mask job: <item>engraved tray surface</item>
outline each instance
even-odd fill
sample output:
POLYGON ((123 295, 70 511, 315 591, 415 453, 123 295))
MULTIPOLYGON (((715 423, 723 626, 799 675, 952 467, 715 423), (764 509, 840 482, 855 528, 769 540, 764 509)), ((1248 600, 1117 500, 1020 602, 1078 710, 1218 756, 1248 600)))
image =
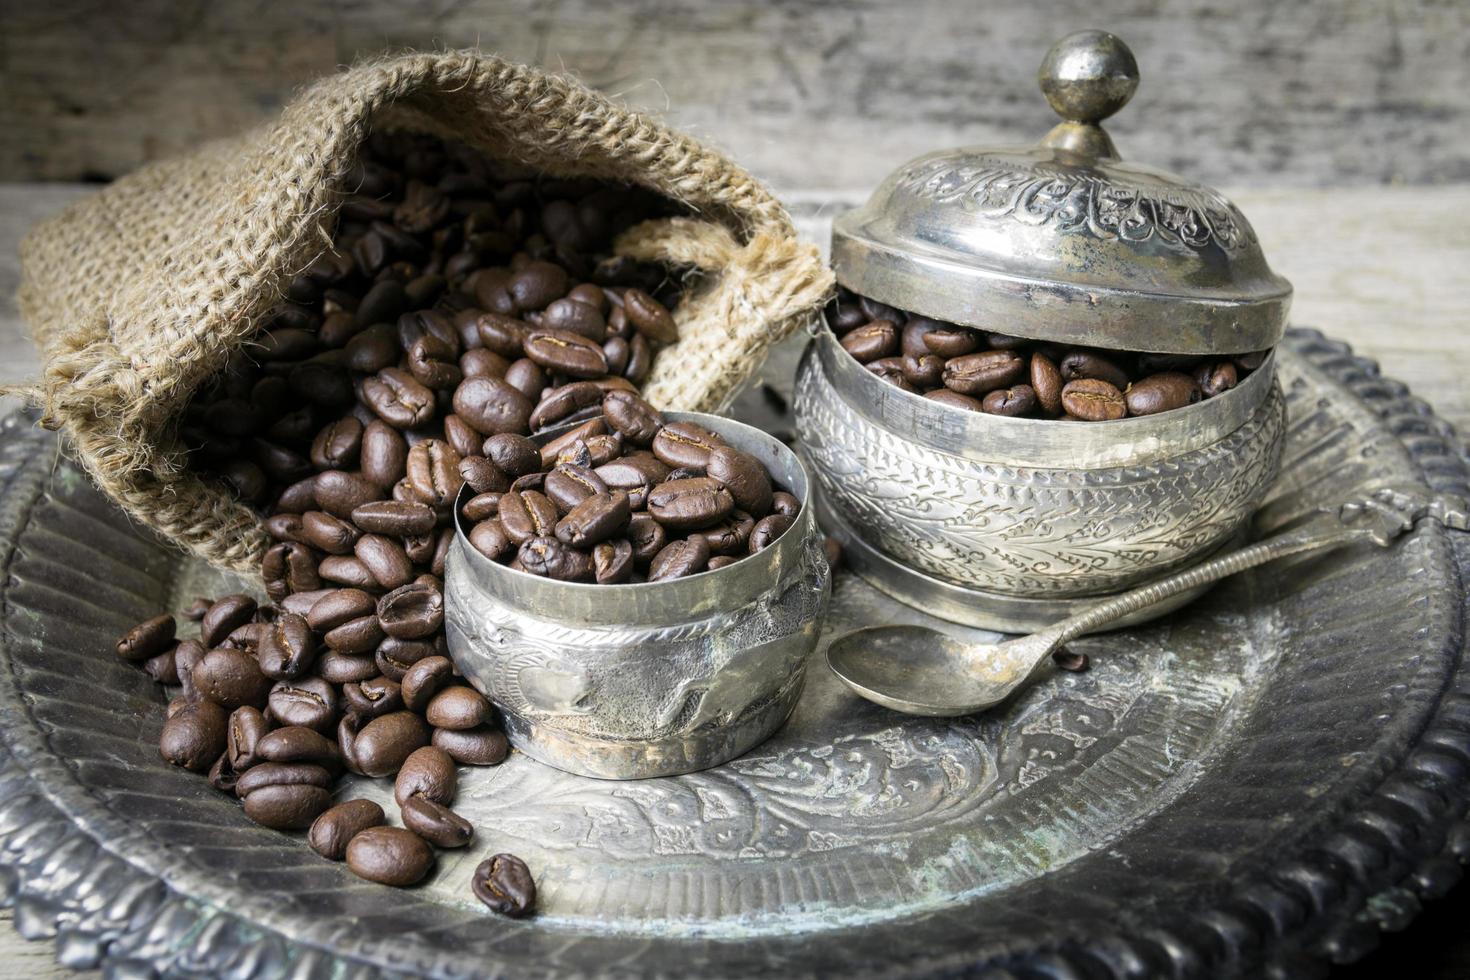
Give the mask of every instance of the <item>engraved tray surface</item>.
MULTIPOLYGON (((162 765, 155 744, 163 719, 161 690, 110 654, 114 636, 145 615, 228 583, 167 551, 109 505, 57 451, 53 436, 10 421, 0 452, 0 891, 26 936, 57 936, 61 960, 76 967, 105 963, 121 975, 361 977, 421 972, 450 976, 923 975, 994 971, 1013 976, 1303 975, 1359 956, 1455 882, 1470 851, 1470 684, 1461 667, 1469 544, 1428 525, 1389 550, 1350 551, 1244 574, 1155 624, 1075 642, 1094 664, 1087 674, 1049 674, 1001 711, 961 720, 909 719, 851 697, 827 672, 820 643, 803 698, 787 727, 745 757, 707 773, 638 782, 605 782, 566 775, 515 754, 497 769, 463 769, 458 807, 478 828, 470 849, 444 852, 428 885, 401 892, 367 883, 310 852, 302 838, 257 828, 201 778, 162 765), (542 912, 522 923, 489 916, 469 894, 472 866, 498 850, 521 854, 537 875, 542 912)), ((1470 467, 1454 432, 1373 365, 1313 332, 1293 331, 1279 366, 1291 417, 1283 473, 1272 503, 1279 513, 1380 480, 1423 479, 1437 489, 1466 494, 1470 467)), ((827 637, 864 623, 928 619, 845 574, 836 583, 827 637)), ((389 784, 357 780, 340 793, 389 799, 389 784)), ((746 415, 769 415, 769 406, 747 398, 746 415)))

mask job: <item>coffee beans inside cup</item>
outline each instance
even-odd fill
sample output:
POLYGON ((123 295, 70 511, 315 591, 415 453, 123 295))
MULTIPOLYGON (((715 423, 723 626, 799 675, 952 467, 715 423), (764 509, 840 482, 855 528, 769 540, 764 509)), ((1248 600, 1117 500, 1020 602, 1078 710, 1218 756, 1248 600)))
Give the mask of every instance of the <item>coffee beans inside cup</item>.
POLYGON ((542 445, 520 436, 500 434, 486 441, 486 453, 500 473, 483 491, 465 501, 463 511, 470 544, 485 557, 526 573, 565 581, 610 584, 663 581, 723 568, 770 545, 793 523, 800 507, 795 497, 775 484, 768 470, 755 456, 727 444, 719 435, 689 421, 669 422, 641 397, 629 391, 615 390, 602 395, 599 417, 583 422, 542 445))
POLYGON ((1109 421, 1183 408, 1232 389, 1263 362, 1269 351, 1217 356, 1130 353, 1045 343, 930 319, 842 290, 826 310, 826 321, 845 350, 871 372, 892 385, 955 408, 999 416, 1082 421, 1109 421))
MULTIPOLYGON (((572 515, 551 502, 583 491, 560 474, 505 511, 488 506, 492 496, 530 490, 545 466, 530 433, 598 416, 609 393, 634 396, 659 347, 678 338, 668 304, 676 294, 661 269, 610 254, 611 239, 637 221, 671 212, 668 204, 639 189, 580 180, 525 179, 503 173, 466 148, 421 135, 374 134, 348 178, 332 248, 283 285, 285 301, 264 320, 260 334, 198 393, 181 418, 180 435, 192 466, 220 477, 241 499, 264 509, 272 546, 261 567, 269 605, 240 594, 190 606, 200 634, 178 641, 173 616, 159 616, 138 625, 119 641, 117 653, 163 683, 178 685, 159 744, 166 761, 204 774, 261 825, 308 832, 312 848, 371 880, 402 887, 430 872, 435 848, 466 846, 474 830, 453 808, 456 765, 496 765, 509 750, 488 702, 459 677, 447 655, 443 631, 442 567, 453 536, 452 505, 463 483, 472 484, 483 512, 516 530, 549 530, 526 556, 545 575, 582 565, 621 575, 632 540, 597 551, 629 503, 582 507, 561 538, 555 528, 572 515), (402 828, 388 826, 382 808, 356 800, 332 807, 331 786, 343 770, 371 777, 398 776, 402 828)), ((536 892, 523 863, 501 859, 492 909, 525 915, 536 892)), ((566 462, 590 470, 621 456, 620 430, 583 438, 566 462)), ((661 425, 641 398, 624 425, 661 425)), ((679 498, 668 507, 697 518, 703 502, 679 498)))

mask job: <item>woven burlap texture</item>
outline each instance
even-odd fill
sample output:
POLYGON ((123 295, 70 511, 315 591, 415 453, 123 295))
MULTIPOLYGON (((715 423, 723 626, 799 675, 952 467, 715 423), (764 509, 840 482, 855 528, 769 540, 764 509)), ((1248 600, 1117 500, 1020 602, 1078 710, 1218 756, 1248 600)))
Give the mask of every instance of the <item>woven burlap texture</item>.
POLYGON ((815 248, 798 242, 786 211, 759 183, 725 156, 570 79, 472 52, 399 56, 357 66, 309 87, 275 120, 240 139, 207 145, 188 157, 147 166, 35 228, 23 243, 20 307, 43 353, 43 378, 22 392, 42 404, 47 422, 62 429, 96 483, 138 519, 216 565, 254 572, 267 541, 255 512, 232 498, 217 481, 199 479, 185 464, 174 425, 192 394, 250 339, 291 278, 327 246, 345 172, 373 127, 414 129, 461 140, 497 159, 560 175, 582 175, 641 184, 686 205, 696 218, 648 222, 623 235, 617 247, 643 258, 667 260, 705 272, 690 278, 692 293, 675 311, 681 340, 660 353, 645 389, 651 402, 668 410, 717 410, 779 339, 822 304, 833 282, 815 248))

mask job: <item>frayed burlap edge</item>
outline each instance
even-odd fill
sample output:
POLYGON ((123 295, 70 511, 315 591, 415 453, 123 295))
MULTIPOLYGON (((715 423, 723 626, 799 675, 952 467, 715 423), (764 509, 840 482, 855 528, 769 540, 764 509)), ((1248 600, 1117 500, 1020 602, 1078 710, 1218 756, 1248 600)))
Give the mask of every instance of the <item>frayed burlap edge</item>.
POLYGON ((494 157, 554 173, 635 182, 683 203, 701 217, 647 223, 624 234, 617 246, 631 255, 703 269, 693 294, 675 310, 682 338, 659 355, 646 390, 654 404, 676 411, 720 408, 773 344, 822 303, 833 281, 814 247, 797 242, 785 210, 757 181, 718 152, 560 76, 468 52, 405 56, 364 64, 315 84, 288 107, 277 121, 236 140, 212 144, 187 157, 145 167, 35 228, 22 245, 21 310, 43 352, 41 381, 17 390, 42 405, 47 424, 65 430, 76 455, 100 487, 137 518, 213 564, 253 573, 268 542, 255 512, 188 468, 174 431, 177 418, 193 392, 253 336, 261 319, 281 298, 283 285, 327 246, 345 172, 374 126, 418 129, 464 141, 494 157))

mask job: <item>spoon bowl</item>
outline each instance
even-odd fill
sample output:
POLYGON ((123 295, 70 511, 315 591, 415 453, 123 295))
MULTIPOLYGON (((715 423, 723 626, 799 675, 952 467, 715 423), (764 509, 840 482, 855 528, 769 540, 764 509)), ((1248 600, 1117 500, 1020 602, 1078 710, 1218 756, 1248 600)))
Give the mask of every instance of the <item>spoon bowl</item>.
POLYGON ((907 714, 937 717, 957 716, 974 713, 1001 701, 1015 685, 997 685, 989 665, 1000 645, 970 643, 926 627, 913 625, 873 626, 843 635, 832 642, 827 651, 828 666, 850 688, 868 700, 907 714))

